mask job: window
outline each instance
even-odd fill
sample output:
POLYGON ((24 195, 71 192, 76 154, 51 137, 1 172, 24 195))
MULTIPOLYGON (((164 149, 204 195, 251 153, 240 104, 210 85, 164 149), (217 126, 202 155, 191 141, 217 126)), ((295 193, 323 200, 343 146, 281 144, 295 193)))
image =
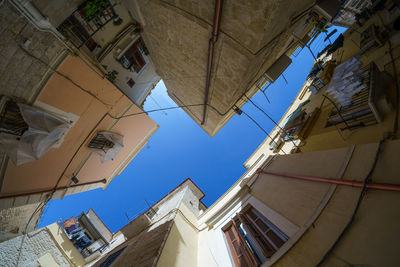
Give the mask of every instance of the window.
POLYGON ((108 139, 101 133, 97 133, 95 137, 92 139, 88 145, 89 148, 101 149, 103 151, 114 147, 114 143, 112 142, 108 139))
POLYGON ((59 25, 57 29, 75 45, 78 49, 85 45, 92 52, 98 45, 92 38, 96 33, 108 23, 117 17, 117 16, 111 4, 108 0, 97 1, 89 0, 84 2, 66 19, 59 25))
POLYGON ((103 163, 112 160, 117 156, 119 152, 123 147, 123 136, 118 134, 106 131, 101 131, 96 134, 87 145, 90 150, 94 153, 98 155, 103 163))
POLYGON ((150 220, 157 214, 157 210, 159 209, 155 208, 152 207, 148 209, 145 213, 146 217, 150 220))
POLYGON ((131 86, 131 88, 135 85, 135 81, 131 78, 130 78, 127 83, 130 88, 131 86))
POLYGON ((274 225, 269 221, 258 211, 252 207, 251 207, 237 214, 225 228, 224 233, 229 246, 232 257, 237 267, 256 266, 263 263, 269 258, 288 240, 287 236, 283 233, 274 225))
POLYGON ((23 118, 21 114, 20 109, 17 104, 13 101, 12 100, 8 100, 5 104, 5 105, 0 114, 0 132, 4 132, 10 134, 18 136, 22 136, 23 133, 29 128, 28 125, 23 118))
POLYGON ((71 41, 77 48, 81 48, 84 44, 90 51, 92 51, 97 47, 97 43, 92 39, 90 34, 87 30, 80 22, 84 20, 78 20, 76 16, 74 15, 70 15, 58 28, 58 30, 63 33, 64 36, 69 37, 71 41))
POLYGON ((139 40, 134 43, 123 55, 120 60, 121 63, 124 68, 129 69, 133 68, 134 71, 138 73, 143 68, 146 63, 139 48, 139 47, 142 42, 141 38, 139 40))

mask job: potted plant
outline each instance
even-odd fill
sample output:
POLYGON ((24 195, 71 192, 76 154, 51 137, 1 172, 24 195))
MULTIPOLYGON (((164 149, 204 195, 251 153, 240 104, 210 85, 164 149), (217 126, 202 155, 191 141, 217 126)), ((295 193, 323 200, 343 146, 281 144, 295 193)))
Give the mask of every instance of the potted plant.
POLYGON ((112 83, 114 83, 117 77, 118 73, 116 70, 114 70, 112 71, 107 74, 106 73, 106 78, 112 83))
POLYGON ((118 16, 115 18, 114 17, 113 24, 116 26, 121 25, 123 21, 123 19, 118 16))
POLYGON ((90 1, 87 1, 84 5, 82 9, 82 13, 81 13, 83 17, 86 21, 90 21, 100 16, 104 10, 108 7, 108 4, 106 0, 94 0, 90 1))
POLYGON ((138 22, 135 26, 135 30, 134 28, 133 32, 138 33, 142 33, 143 32, 143 28, 142 27, 138 22))

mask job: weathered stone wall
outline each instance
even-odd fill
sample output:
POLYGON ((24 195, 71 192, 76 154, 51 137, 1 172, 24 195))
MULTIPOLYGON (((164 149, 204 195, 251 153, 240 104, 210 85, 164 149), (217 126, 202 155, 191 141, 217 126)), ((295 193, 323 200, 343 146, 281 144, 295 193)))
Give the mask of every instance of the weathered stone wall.
MULTIPOLYGON (((291 33, 297 24, 291 22, 291 18, 308 8, 312 1, 248 1, 228 0, 224 1, 219 39, 216 43, 208 103, 219 111, 208 108, 206 123, 202 127, 210 135, 214 135, 225 122, 229 110, 265 71, 285 50, 286 43, 292 38, 291 33)), ((150 56, 155 64, 158 73, 162 78, 168 89, 169 95, 179 104, 202 104, 205 92, 206 71, 208 52, 208 43, 211 36, 214 12, 214 1, 179 1, 153 0, 143 1, 131 0, 127 5, 136 9, 136 17, 144 26, 143 37, 150 52, 150 56)), ((203 106, 184 109, 197 123, 201 122, 203 114, 203 106)))
POLYGON ((58 27, 80 4, 84 2, 84 0, 74 0, 62 1, 42 0, 33 0, 32 2, 35 7, 40 10, 41 14, 48 18, 51 23, 56 27, 58 27))
POLYGON ((50 253, 56 262, 61 266, 70 266, 68 261, 61 252, 45 228, 40 229, 35 231, 28 234, 22 243, 23 236, 21 236, 11 239, 0 244, 0 266, 39 266, 38 262, 37 260, 45 254, 50 253), (21 254, 19 252, 21 247, 21 254))
MULTIPOLYGON (((18 207, 14 207, 0 210, 0 242, 7 240, 14 237, 22 234, 22 231, 24 231, 28 221, 38 206, 38 202, 33 204, 31 204, 18 207)), ((40 209, 32 218, 27 228, 27 232, 33 231, 35 229, 40 217, 42 213, 42 209, 40 209)))
MULTIPOLYGON (((0 31, 1 35, 0 42, 0 96, 4 95, 18 99, 23 102, 32 103, 35 99, 48 77, 52 74, 47 66, 27 54, 21 47, 25 49, 34 56, 51 65, 55 66, 62 61, 66 54, 64 45, 51 34, 46 32, 39 31, 14 9, 8 1, 4 1, 0 7, 0 31), (24 43, 29 40, 30 44, 24 47, 24 43)), ((6 209, 0 211, 0 240, 5 240, 20 234, 29 218, 38 204, 32 204, 22 207, 18 207, 6 209)), ((32 220, 28 231, 32 231, 36 226, 41 211, 32 220)), ((0 166, 0 170, 7 165, 7 158, 4 153, 0 151, 0 161, 5 163, 0 166)), ((0 188, 3 181, 4 169, 0 173, 0 188)))
POLYGON ((20 98, 28 102, 32 102, 37 95, 41 88, 41 82, 46 79, 45 75, 48 70, 47 66, 27 54, 21 47, 36 57, 51 65, 53 65, 63 59, 63 53, 66 47, 50 33, 39 31, 22 16, 21 17, 6 0, 0 7, 0 32, 2 37, 0 40, 0 95, 6 95, 20 98), (28 39, 31 44, 24 46, 28 39))
POLYGON ((126 248, 113 263, 112 266, 137 266, 146 267, 155 266, 157 260, 161 251, 163 245, 172 225, 173 221, 168 221, 149 231, 145 230, 138 235, 127 242, 119 246, 112 251, 107 254, 102 260, 98 262, 95 266, 99 266, 103 262, 111 255, 116 252, 125 247, 126 248))

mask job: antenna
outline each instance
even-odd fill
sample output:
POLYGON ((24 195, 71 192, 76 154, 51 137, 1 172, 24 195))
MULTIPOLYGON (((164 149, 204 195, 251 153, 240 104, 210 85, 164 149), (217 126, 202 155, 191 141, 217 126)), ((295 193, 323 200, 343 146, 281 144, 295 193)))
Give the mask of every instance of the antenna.
POLYGON ((144 199, 149 208, 149 209, 152 213, 157 214, 157 213, 152 207, 147 199, 146 198, 144 199))
POLYGON ((151 208, 151 206, 146 198, 144 199, 149 208, 151 208))

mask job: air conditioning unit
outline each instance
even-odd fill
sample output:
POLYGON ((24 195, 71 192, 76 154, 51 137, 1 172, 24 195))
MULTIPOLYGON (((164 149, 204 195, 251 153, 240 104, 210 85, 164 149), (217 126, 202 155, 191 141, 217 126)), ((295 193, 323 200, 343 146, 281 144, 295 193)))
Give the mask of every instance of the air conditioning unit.
POLYGON ((273 82, 278 79, 278 78, 287 68, 292 62, 292 60, 288 56, 284 54, 278 60, 274 62, 266 72, 265 74, 271 82, 273 82))
POLYGON ((329 21, 329 22, 337 15, 341 8, 341 5, 339 1, 337 0, 320 0, 315 4, 314 9, 317 12, 329 21))

